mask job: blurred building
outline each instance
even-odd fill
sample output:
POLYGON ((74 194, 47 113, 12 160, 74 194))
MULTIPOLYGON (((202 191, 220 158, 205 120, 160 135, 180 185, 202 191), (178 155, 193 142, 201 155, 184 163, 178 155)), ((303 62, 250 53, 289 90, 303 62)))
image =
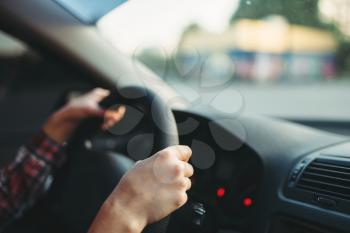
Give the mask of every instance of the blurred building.
POLYGON ((225 54, 231 58, 235 67, 235 77, 246 80, 256 80, 261 81, 281 79, 295 80, 296 79, 331 79, 335 74, 335 53, 337 49, 337 42, 333 35, 329 32, 313 28, 289 24, 280 17, 271 17, 266 20, 242 20, 238 21, 232 25, 224 32, 220 34, 214 34, 198 29, 189 31, 185 33, 179 45, 178 53, 185 63, 191 63, 193 59, 199 59, 195 56, 207 57, 216 54, 225 54))

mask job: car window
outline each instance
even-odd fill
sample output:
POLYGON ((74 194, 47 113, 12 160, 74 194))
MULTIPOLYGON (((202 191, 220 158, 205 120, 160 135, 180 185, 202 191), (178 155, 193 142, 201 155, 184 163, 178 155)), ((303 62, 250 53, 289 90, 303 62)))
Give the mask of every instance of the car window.
POLYGON ((23 42, 3 32, 0 32, 0 155, 0 165, 12 160, 18 147, 27 141, 33 133, 38 131, 49 115, 58 106, 66 101, 66 97, 74 91, 83 91, 91 89, 93 85, 86 76, 74 70, 48 54, 39 53, 30 46, 23 42))
POLYGON ((215 0, 153 0, 141 1, 133 0, 114 10, 99 21, 97 25, 103 36, 109 40, 115 47, 146 65, 192 102, 209 104, 221 111, 234 113, 242 109, 247 112, 290 118, 305 119, 350 120, 350 93, 349 89, 350 55, 350 30, 348 26, 350 21, 350 1, 346 0, 215 0))
POLYGON ((0 31, 0 88, 0 99, 16 75, 15 69, 16 65, 20 62, 21 58, 29 51, 26 45, 20 41, 3 32, 0 31))

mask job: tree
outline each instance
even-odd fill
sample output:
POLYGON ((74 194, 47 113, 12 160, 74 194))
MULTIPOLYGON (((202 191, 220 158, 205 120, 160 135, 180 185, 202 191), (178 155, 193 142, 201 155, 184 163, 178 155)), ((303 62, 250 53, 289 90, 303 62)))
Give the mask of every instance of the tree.
POLYGON ((292 24, 296 24, 320 28, 326 28, 330 26, 321 21, 319 17, 318 10, 318 0, 241 0, 240 4, 238 9, 232 17, 231 22, 244 18, 255 19, 262 19, 271 15, 280 15, 284 17, 292 24))
POLYGON ((339 28, 336 23, 324 23, 320 18, 318 5, 320 0, 241 0, 238 9, 231 18, 231 23, 241 19, 262 19, 272 15, 279 15, 284 17, 289 23, 322 29, 332 33, 338 42, 339 46, 336 54, 336 64, 339 71, 350 70, 350 44, 349 40, 339 28))

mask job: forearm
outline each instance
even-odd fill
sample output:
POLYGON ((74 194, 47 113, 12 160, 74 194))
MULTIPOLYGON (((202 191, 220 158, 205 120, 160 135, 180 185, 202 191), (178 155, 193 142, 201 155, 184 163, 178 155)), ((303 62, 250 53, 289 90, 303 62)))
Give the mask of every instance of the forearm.
POLYGON ((92 224, 90 228, 88 233, 141 233, 146 224, 145 222, 140 221, 140 219, 133 215, 131 213, 126 206, 122 204, 118 201, 112 203, 112 202, 107 199, 101 208, 98 214, 92 224))

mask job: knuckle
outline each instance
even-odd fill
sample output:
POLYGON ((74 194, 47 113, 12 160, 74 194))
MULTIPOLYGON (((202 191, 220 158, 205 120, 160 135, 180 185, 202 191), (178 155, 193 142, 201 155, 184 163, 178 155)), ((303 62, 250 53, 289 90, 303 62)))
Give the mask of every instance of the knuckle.
POLYGON ((192 153, 192 151, 190 147, 186 145, 181 145, 180 147, 179 145, 179 150, 180 150, 182 154, 190 156, 192 153))
POLYGON ((186 190, 190 189, 192 185, 192 181, 190 179, 186 179, 188 180, 186 190))
POLYGON ((187 162, 187 166, 189 170, 189 174, 191 177, 194 173, 194 169, 192 165, 188 163, 187 162))
POLYGON ((134 167, 138 167, 142 165, 142 160, 139 160, 134 163, 134 167))
POLYGON ((185 145, 184 147, 186 151, 186 153, 191 154, 192 152, 191 148, 189 146, 185 145))
POLYGON ((180 192, 182 193, 178 194, 176 198, 174 203, 177 209, 178 208, 182 206, 186 203, 188 198, 186 193, 184 192, 180 192))
POLYGON ((188 181, 185 179, 181 179, 183 180, 180 180, 178 184, 180 189, 184 190, 187 189, 188 185, 188 181))
POLYGON ((173 170, 174 168, 174 172, 175 176, 180 176, 182 174, 183 170, 183 166, 182 165, 177 163, 176 165, 175 163, 173 170))
POLYGON ((95 88, 90 92, 94 93, 98 93, 106 91, 107 90, 100 87, 97 87, 95 88))
POLYGON ((170 160, 172 156, 172 154, 170 150, 164 149, 166 150, 164 150, 159 153, 159 157, 164 160, 170 160))
POLYGON ((136 170, 140 169, 146 165, 147 164, 146 160, 139 160, 135 162, 133 166, 134 170, 136 169, 136 170))

